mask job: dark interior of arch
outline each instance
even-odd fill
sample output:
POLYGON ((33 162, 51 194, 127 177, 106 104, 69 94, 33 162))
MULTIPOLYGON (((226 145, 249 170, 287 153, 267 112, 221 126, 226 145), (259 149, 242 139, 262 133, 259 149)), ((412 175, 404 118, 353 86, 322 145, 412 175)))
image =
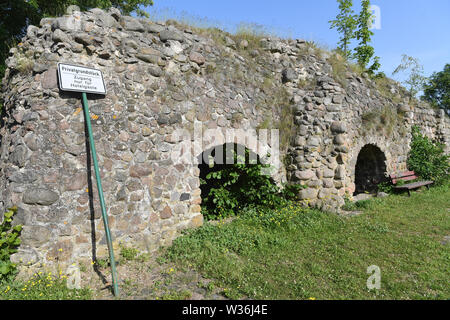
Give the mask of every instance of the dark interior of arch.
POLYGON ((384 154, 378 147, 374 145, 368 144, 362 148, 358 156, 355 171, 355 195, 360 193, 369 192, 375 192, 379 183, 386 181, 386 175, 385 177, 386 169, 386 158, 384 154))
MULTIPOLYGON (((217 180, 213 181, 207 179, 207 175, 213 172, 222 171, 227 166, 231 166, 234 164, 245 164, 246 166, 255 166, 258 164, 263 164, 264 162, 259 156, 242 145, 233 143, 226 143, 228 144, 219 145, 206 150, 204 152, 197 156, 200 172, 199 178, 202 183, 200 185, 202 201, 202 207, 209 204, 204 200, 212 188, 218 188, 217 180)), ((235 184, 236 188, 239 188, 246 184, 248 178, 243 172, 239 177, 239 181, 235 184)), ((273 183, 275 182, 270 178, 273 183)))
POLYGON ((213 186, 207 182, 206 176, 212 172, 221 170, 225 167, 237 163, 235 155, 244 155, 245 159, 239 160, 247 165, 253 165, 261 162, 259 156, 255 153, 245 148, 245 146, 233 143, 226 143, 228 144, 219 145, 206 150, 197 157, 199 165, 198 166, 200 170, 200 176, 201 181, 205 181, 206 183, 200 185, 202 198, 207 195, 213 186))

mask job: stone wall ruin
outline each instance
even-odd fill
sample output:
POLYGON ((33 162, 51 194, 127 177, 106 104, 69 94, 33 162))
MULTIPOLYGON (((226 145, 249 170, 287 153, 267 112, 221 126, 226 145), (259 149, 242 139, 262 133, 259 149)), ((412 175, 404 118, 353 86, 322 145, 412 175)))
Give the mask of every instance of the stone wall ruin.
MULTIPOLYGON (((95 138, 111 229, 115 247, 122 240, 149 252, 170 243, 183 229, 200 226, 202 222, 198 165, 174 164, 170 154, 180 141, 171 134, 181 128, 193 136, 195 125, 201 124, 204 129, 241 129, 245 131, 263 129, 279 129, 281 166, 274 176, 275 181, 304 184, 308 187, 299 193, 301 202, 335 212, 343 203, 344 196, 355 192, 355 175, 358 156, 367 145, 374 146, 384 154, 386 174, 405 169, 412 124, 417 124, 431 137, 449 144, 449 116, 424 104, 411 104, 404 89, 392 80, 382 86, 365 75, 357 73, 337 55, 322 50, 303 40, 287 40, 265 37, 247 39, 216 30, 201 30, 172 22, 160 23, 121 15, 117 10, 104 11, 94 8, 87 12, 42 20, 39 26, 30 26, 21 43, 10 51, 2 90, 5 103, 2 111, 0 183, 0 212, 14 204, 19 208, 15 223, 23 224, 22 244, 13 261, 31 265, 59 263, 63 265, 108 255, 95 182, 91 170, 92 161, 87 150, 85 124, 79 94, 59 91, 56 70, 58 61, 102 69, 108 91, 106 96, 89 96, 95 138)), ((204 141, 204 147, 236 142, 225 135, 223 139, 204 141)))

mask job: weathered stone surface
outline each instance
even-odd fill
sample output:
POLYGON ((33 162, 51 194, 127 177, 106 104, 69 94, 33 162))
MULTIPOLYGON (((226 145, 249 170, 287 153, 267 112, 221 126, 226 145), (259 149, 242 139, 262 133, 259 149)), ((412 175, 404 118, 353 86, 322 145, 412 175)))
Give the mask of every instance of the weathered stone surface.
POLYGON ((71 240, 70 239, 67 239, 56 242, 47 253, 47 257, 46 255, 47 260, 51 261, 62 262, 68 261, 71 257, 73 249, 73 244, 71 240))
POLYGON ((125 187, 121 187, 117 193, 116 196, 116 201, 126 201, 127 199, 127 195, 125 187))
POLYGON ((69 177, 65 180, 65 190, 68 191, 82 190, 83 189, 87 186, 87 175, 85 172, 81 172, 69 177))
POLYGON ((190 194, 188 193, 182 193, 179 200, 181 201, 185 201, 190 199, 190 194))
POLYGON ((49 228, 41 226, 35 225, 31 225, 33 226, 24 226, 23 229, 21 233, 22 245, 26 245, 33 248, 39 247, 44 244, 48 242, 51 236, 51 232, 50 232, 49 228))
POLYGON ((22 200, 24 203, 33 205, 36 204, 46 206, 50 205, 54 203, 59 200, 59 194, 51 190, 41 188, 37 188, 35 189, 28 189, 25 193, 22 200))
POLYGON ((95 39, 87 34, 80 33, 82 34, 77 34, 74 36, 74 40, 77 42, 86 46, 89 46, 93 44, 95 39))
POLYGON ((130 167, 130 176, 132 177, 136 177, 138 178, 147 176, 151 174, 152 173, 152 169, 150 166, 146 165, 135 165, 130 167))
POLYGON ((197 52, 194 51, 190 53, 189 58, 191 61, 197 63, 199 65, 203 65, 206 61, 206 60, 203 55, 197 52))
POLYGON ((52 39, 55 42, 64 42, 68 43, 70 40, 66 33, 59 29, 57 29, 53 32, 52 39))
POLYGON ((183 42, 184 38, 182 34, 178 31, 170 30, 167 29, 160 32, 159 36, 161 40, 161 41, 165 42, 169 40, 180 41, 178 42, 183 42))
POLYGON ((296 80, 297 80, 298 76, 295 70, 288 68, 290 69, 284 69, 282 73, 282 79, 284 83, 288 82, 292 82, 296 80))
POLYGON ((52 24, 52 29, 60 29, 63 31, 75 32, 81 30, 81 25, 79 17, 76 13, 74 15, 67 17, 60 17, 53 20, 53 19, 46 20, 44 19, 41 20, 41 24, 50 23, 52 24))
POLYGON ((306 144, 306 141, 305 137, 301 136, 297 136, 295 139, 295 146, 302 146, 306 144))
POLYGON ((19 167, 23 167, 28 157, 28 151, 25 145, 18 145, 12 153, 10 159, 11 163, 19 167))
POLYGON ((344 96, 342 95, 337 95, 333 96, 332 102, 336 104, 341 104, 343 102, 344 96))
POLYGON ((48 70, 48 65, 39 63, 35 63, 33 66, 33 71, 34 73, 38 73, 38 74, 42 73, 47 70, 48 70))
POLYGON ((12 225, 31 225, 33 222, 33 216, 31 212, 22 206, 19 206, 15 215, 13 220, 12 225))
POLYGON ((149 74, 150 74, 155 77, 161 77, 163 74, 163 70, 158 66, 151 66, 148 68, 149 74))
POLYGON ((327 168, 325 169, 324 169, 323 173, 323 177, 326 178, 333 178, 335 174, 334 175, 334 170, 332 170, 327 168))
POLYGON ((148 32, 153 33, 159 33, 163 31, 164 29, 164 27, 160 25, 152 23, 147 23, 145 26, 148 32))
POLYGON ((410 111, 410 107, 408 105, 404 104, 402 106, 401 104, 398 108, 398 111, 402 112, 406 112, 410 111))
POLYGON ((335 178, 338 179, 343 179, 345 177, 346 171, 344 166, 339 166, 336 170, 335 174, 335 178))
POLYGON ((159 60, 159 56, 155 55, 147 54, 137 54, 136 57, 141 60, 145 62, 156 64, 157 64, 159 60))
POLYGON ((332 123, 331 127, 331 131, 338 134, 347 132, 347 129, 345 123, 341 122, 338 122, 336 121, 332 123))
POLYGON ((319 191, 318 196, 319 199, 323 199, 327 200, 331 199, 332 195, 332 189, 330 188, 324 188, 319 191))
POLYGON ((145 30, 143 25, 136 19, 132 17, 128 16, 124 16, 122 17, 121 18, 121 23, 125 30, 142 32, 143 31, 145 30))
POLYGON ((441 242, 442 245, 449 245, 450 243, 450 236, 444 236, 443 240, 441 242))
POLYGON ((45 72, 44 72, 42 80, 42 87, 45 89, 51 89, 56 88, 58 87, 57 72, 56 68, 50 68, 50 69, 45 72))
POLYGON ((378 192, 377 195, 377 197, 382 198, 387 197, 390 195, 388 193, 382 192, 378 192))
POLYGON ((317 137, 310 137, 307 141, 306 143, 307 145, 312 147, 316 147, 320 145, 320 139, 317 137))
POLYGON ((315 173, 311 170, 307 170, 305 171, 297 171, 296 170, 295 175, 298 180, 308 180, 313 178, 314 176, 315 178, 315 173))
POLYGON ((161 219, 167 219, 171 217, 172 217, 172 211, 170 207, 168 206, 167 206, 161 211, 160 215, 161 219))
POLYGON ((225 45, 228 47, 234 48, 235 50, 236 46, 236 42, 234 40, 227 36, 225 36, 225 45))
POLYGON ((197 215, 193 218, 191 219, 190 226, 192 228, 197 228, 202 226, 204 222, 204 220, 203 215, 199 214, 200 215, 197 215))
POLYGON ((39 261, 39 257, 38 253, 35 249, 31 248, 20 248, 18 252, 14 254, 10 257, 12 263, 14 263, 18 265, 23 265, 27 266, 32 265, 37 262, 39 261))
POLYGON ((373 195, 361 193, 362 194, 359 194, 353 197, 354 202, 355 201, 359 201, 371 199, 373 196, 373 195))
POLYGON ((301 190, 299 194, 299 198, 302 200, 308 200, 317 198, 317 197, 319 190, 314 188, 309 188, 301 190))
POLYGON ((334 139, 334 143, 338 145, 342 145, 345 144, 346 140, 344 135, 343 134, 340 134, 336 135, 334 139))
POLYGON ((245 49, 249 46, 249 42, 247 40, 243 39, 243 40, 239 42, 239 47, 243 49, 245 49))

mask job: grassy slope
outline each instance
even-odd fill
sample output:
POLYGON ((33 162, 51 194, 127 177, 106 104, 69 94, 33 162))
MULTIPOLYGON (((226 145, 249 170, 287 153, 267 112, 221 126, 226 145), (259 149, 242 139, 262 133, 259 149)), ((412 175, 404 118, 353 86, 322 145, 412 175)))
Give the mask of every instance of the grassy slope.
POLYGON ((216 279, 216 284, 225 287, 227 295, 232 298, 281 299, 306 299, 312 297, 319 299, 450 299, 449 278, 450 246, 441 244, 444 237, 450 235, 450 187, 446 186, 412 194, 412 198, 402 195, 372 201, 362 216, 346 218, 313 210, 306 210, 293 206, 274 212, 254 212, 235 220, 231 223, 217 226, 207 225, 178 239, 168 251, 168 257, 180 266, 191 266, 199 270, 206 276, 216 279), (375 264, 381 268, 381 289, 369 291, 365 285, 368 278, 367 267, 375 264))

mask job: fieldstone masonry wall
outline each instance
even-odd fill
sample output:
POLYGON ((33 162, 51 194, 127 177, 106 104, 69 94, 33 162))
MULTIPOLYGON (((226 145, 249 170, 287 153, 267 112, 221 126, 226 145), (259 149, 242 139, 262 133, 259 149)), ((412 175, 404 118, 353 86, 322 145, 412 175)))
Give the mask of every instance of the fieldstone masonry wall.
MULTIPOLYGON (((56 70, 58 61, 102 69, 108 92, 106 96, 89 96, 94 134, 110 223, 115 246, 122 241, 149 251, 171 242, 183 229, 200 226, 202 222, 198 166, 194 164, 175 164, 170 155, 180 141, 171 134, 179 128, 193 135, 195 125, 201 124, 203 129, 239 129, 248 130, 279 128, 281 135, 280 152, 283 165, 274 175, 276 181, 308 185, 299 195, 303 202, 333 211, 338 210, 346 193, 352 194, 355 188, 355 166, 359 152, 366 144, 373 144, 385 152, 387 173, 405 169, 411 125, 418 124, 432 137, 449 144, 449 116, 426 105, 410 105, 403 89, 394 82, 389 84, 387 93, 381 92, 374 81, 352 72, 348 66, 337 76, 335 63, 346 65, 336 56, 319 50, 302 40, 284 40, 272 38, 241 39, 216 30, 197 30, 171 22, 163 24, 121 15, 117 10, 92 10, 54 19, 44 18, 38 26, 30 26, 22 42, 11 50, 3 85, 4 104, 1 140, 0 211, 15 204, 20 209, 14 223, 24 224, 23 242, 18 253, 13 256, 14 261, 32 265, 47 263, 67 264, 108 255, 95 182, 92 172, 80 95, 59 91, 56 70)), ((230 143, 225 136, 224 140, 207 140, 200 152, 215 144, 230 143)))

